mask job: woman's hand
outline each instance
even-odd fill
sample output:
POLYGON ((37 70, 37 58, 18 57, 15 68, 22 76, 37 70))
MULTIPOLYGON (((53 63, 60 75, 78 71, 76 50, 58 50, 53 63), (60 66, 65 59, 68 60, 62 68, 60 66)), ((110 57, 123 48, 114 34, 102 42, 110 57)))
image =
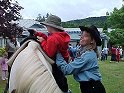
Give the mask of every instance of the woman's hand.
POLYGON ((40 42, 41 42, 45 39, 42 37, 41 37, 37 36, 37 40, 40 42))

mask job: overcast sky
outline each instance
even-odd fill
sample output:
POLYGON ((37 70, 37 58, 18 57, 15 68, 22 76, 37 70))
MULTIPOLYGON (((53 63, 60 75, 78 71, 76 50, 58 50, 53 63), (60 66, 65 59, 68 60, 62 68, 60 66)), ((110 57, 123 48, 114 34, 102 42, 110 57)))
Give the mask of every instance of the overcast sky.
POLYGON ((122 5, 122 0, 17 0, 22 7, 24 7, 23 11, 22 9, 21 12, 22 15, 24 17, 22 18, 31 19, 29 18, 34 19, 36 18, 38 14, 45 15, 47 14, 45 13, 50 13, 58 16, 63 20, 61 21, 66 21, 71 20, 84 18, 98 16, 102 16, 106 15, 107 10, 109 12, 111 12, 112 11, 114 7, 120 8, 122 5))

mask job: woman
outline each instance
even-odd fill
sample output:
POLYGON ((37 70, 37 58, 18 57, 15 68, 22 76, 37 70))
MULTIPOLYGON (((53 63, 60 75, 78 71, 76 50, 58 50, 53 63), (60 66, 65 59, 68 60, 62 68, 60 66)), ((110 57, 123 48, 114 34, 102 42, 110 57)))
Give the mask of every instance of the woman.
MULTIPOLYGON (((6 45, 6 50, 8 54, 8 60, 20 46, 20 43, 17 41, 15 36, 14 35, 10 35, 9 39, 6 45)), ((8 75, 8 83, 7 81, 6 87, 4 91, 4 93, 7 93, 9 86, 9 74, 8 75)), ((10 74, 11 69, 8 65, 8 74, 9 72, 10 74)))
POLYGON ((111 52, 111 59, 110 63, 112 61, 116 61, 116 49, 113 45, 112 47, 111 52))
POLYGON ((81 93, 106 93, 105 90, 105 89, 101 82, 101 75, 99 71, 97 56, 95 51, 94 51, 96 48, 96 46, 101 46, 101 42, 100 35, 96 27, 94 26, 88 27, 80 26, 80 28, 82 32, 80 42, 80 47, 77 52, 77 56, 74 60, 74 61, 68 64, 66 63, 60 53, 57 54, 57 57, 56 62, 57 66, 61 69, 64 74, 67 75, 73 74, 74 77, 76 81, 78 81, 80 84, 81 93))
POLYGON ((8 59, 12 56, 15 51, 20 47, 20 43, 17 41, 15 36, 13 35, 12 34, 9 38, 9 39, 6 45, 6 50, 8 53, 8 59))

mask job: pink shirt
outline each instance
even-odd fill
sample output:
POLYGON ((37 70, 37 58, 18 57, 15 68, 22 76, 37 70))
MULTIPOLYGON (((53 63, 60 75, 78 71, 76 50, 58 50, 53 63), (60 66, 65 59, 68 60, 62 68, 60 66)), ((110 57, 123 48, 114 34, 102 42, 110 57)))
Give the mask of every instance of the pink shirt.
POLYGON ((3 57, 3 58, 0 59, 0 62, 2 70, 8 70, 7 60, 9 59, 3 57))

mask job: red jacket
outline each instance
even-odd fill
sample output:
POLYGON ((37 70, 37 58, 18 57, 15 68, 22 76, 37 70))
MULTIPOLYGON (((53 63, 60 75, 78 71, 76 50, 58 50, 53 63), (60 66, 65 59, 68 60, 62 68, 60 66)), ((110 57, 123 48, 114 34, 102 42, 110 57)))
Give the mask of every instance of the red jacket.
POLYGON ((113 48, 113 46, 111 52, 112 50, 112 54, 116 54, 116 48, 113 48))
POLYGON ((117 56, 120 56, 120 49, 117 48, 116 53, 117 56))
POLYGON ((69 56, 68 50, 68 46, 70 41, 70 36, 65 32, 59 32, 53 33, 47 37, 46 35, 40 32, 38 32, 34 35, 42 37, 46 40, 44 40, 41 42, 41 46, 48 56, 52 58, 54 61, 56 59, 56 55, 58 51, 60 52, 66 61, 67 62, 68 62, 69 56))

